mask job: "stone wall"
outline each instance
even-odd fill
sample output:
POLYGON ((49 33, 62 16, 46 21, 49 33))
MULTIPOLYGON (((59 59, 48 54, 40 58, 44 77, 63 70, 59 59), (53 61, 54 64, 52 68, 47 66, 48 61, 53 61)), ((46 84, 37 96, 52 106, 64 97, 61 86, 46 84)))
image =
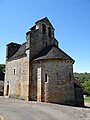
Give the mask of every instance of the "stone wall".
MULTIPOLYGON (((38 73, 37 75, 38 71, 38 68, 41 68, 41 66, 40 62, 36 62, 32 64, 32 78, 31 82, 30 91, 31 100, 33 100, 37 101, 37 81, 38 73)), ((41 86, 40 87, 41 89, 41 86)), ((39 97, 38 96, 38 98, 39 98, 39 97)))
POLYGON ((28 91, 29 85, 28 87, 29 81, 29 63, 27 58, 25 57, 23 57, 23 58, 11 61, 6 63, 6 67, 5 82, 4 95, 6 95, 7 93, 7 85, 9 86, 9 90, 8 92, 10 93, 8 93, 9 96, 23 99, 27 100, 28 98, 28 91))
POLYGON ((35 101, 38 97, 36 86, 37 88, 38 86, 37 85, 37 69, 41 67, 41 86, 39 86, 39 87, 41 90, 41 101, 50 102, 60 103, 65 104, 74 104, 74 99, 75 101, 74 94, 74 87, 72 79, 73 79, 73 66, 71 61, 51 60, 47 60, 43 61, 40 61, 33 63, 33 73, 34 73, 32 78, 32 82, 33 80, 34 86, 32 90, 35 92, 32 92, 32 94, 35 101), (47 80, 45 83, 45 74, 47 74, 47 80))
POLYGON ((84 102, 83 91, 83 87, 82 89, 79 85, 78 87, 75 83, 74 87, 75 85, 75 105, 78 106, 84 106, 84 102))
POLYGON ((30 58, 32 58, 37 54, 44 48, 49 45, 55 44, 54 45, 58 46, 58 41, 54 38, 55 37, 51 38, 44 34, 40 33, 40 31, 38 30, 34 30, 26 33, 26 40, 27 38, 26 42, 27 40, 26 44, 26 48, 30 48, 30 58))

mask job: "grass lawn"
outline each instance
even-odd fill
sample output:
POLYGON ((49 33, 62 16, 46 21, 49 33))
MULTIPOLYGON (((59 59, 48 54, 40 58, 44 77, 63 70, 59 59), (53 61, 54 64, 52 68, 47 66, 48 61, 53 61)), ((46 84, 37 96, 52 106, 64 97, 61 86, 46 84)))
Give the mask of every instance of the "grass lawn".
POLYGON ((90 103, 90 96, 86 97, 85 96, 84 100, 86 103, 90 103))

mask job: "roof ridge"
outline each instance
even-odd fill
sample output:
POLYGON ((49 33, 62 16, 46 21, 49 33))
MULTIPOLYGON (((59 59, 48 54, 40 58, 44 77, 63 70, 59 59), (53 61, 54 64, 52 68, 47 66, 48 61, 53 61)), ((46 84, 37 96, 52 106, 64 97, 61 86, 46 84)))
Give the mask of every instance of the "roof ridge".
POLYGON ((36 55, 31 59, 39 60, 42 59, 44 60, 45 59, 69 59, 73 61, 74 62, 75 62, 72 58, 63 51, 58 47, 54 45, 50 45, 44 48, 36 55), (53 51, 53 48, 57 48, 55 49, 53 51), (49 52, 50 51, 52 52, 49 52))
POLYGON ((43 18, 35 22, 35 24, 36 24, 41 21, 47 20, 51 27, 54 29, 54 28, 49 19, 47 18, 49 17, 44 17, 46 18, 43 18))
POLYGON ((24 42, 20 47, 15 53, 15 54, 8 59, 8 61, 10 61, 18 58, 24 55, 25 55, 26 47, 26 42, 24 42))

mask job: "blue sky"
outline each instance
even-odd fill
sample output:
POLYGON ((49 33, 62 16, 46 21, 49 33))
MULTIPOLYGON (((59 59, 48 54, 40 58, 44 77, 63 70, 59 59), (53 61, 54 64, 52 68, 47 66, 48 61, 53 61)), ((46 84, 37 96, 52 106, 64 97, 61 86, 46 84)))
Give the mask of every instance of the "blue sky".
POLYGON ((51 22, 55 29, 55 36, 59 42, 59 45, 62 50, 63 50, 72 57, 75 61, 74 68, 74 72, 90 72, 90 53, 89 55, 90 47, 90 0, 0 0, 0 63, 5 63, 6 45, 8 43, 12 42, 21 43, 25 42, 25 37, 26 33, 29 29, 29 28, 33 26, 36 21, 47 16, 51 22))

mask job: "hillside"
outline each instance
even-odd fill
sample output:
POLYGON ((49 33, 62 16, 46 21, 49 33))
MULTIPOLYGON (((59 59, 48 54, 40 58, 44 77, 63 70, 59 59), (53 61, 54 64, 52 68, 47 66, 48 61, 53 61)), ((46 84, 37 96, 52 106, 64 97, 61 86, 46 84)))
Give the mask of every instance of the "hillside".
POLYGON ((74 77, 78 80, 79 80, 79 82, 83 85, 85 92, 87 92, 90 96, 90 73, 85 73, 87 72, 83 73, 74 73, 74 77))

